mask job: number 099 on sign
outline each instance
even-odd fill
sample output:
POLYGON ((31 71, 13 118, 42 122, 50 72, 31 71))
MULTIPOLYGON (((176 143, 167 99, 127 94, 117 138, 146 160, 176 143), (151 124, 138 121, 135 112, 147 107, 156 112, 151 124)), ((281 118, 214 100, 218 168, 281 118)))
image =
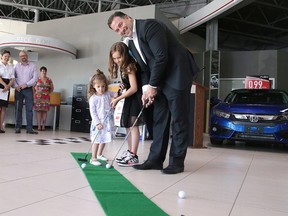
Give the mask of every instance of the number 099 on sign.
POLYGON ((270 88, 270 84, 269 80, 257 79, 246 79, 245 82, 245 88, 248 89, 268 89, 270 88))

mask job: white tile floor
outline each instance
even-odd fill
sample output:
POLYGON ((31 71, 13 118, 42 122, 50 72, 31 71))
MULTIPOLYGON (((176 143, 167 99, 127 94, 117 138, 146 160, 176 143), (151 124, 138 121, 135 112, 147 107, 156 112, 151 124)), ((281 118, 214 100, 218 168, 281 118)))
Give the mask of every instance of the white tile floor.
MULTIPOLYGON (((177 175, 165 175, 155 170, 141 171, 130 168, 122 168, 115 165, 116 169, 120 172, 148 197, 171 216, 273 216, 281 216, 288 215, 288 152, 287 148, 263 146, 259 148, 255 145, 251 147, 243 145, 215 147, 210 145, 205 141, 208 148, 198 149, 189 148, 186 161, 185 172, 177 175), (179 199, 177 195, 180 190, 184 190, 188 196, 184 199, 179 199)), ((86 152, 89 148, 90 142, 42 145, 20 142, 16 140, 27 140, 76 137, 88 137, 89 134, 63 131, 49 131, 41 132, 37 135, 27 135, 24 130, 19 134, 14 134, 13 128, 7 128, 5 134, 0 134, 0 215, 13 216, 39 215, 44 216, 70 216, 91 215, 100 216, 105 215, 102 209, 90 188, 85 177, 70 152, 86 152)), ((105 155, 112 160, 124 139, 118 139, 106 147, 105 155)), ((139 157, 141 162, 147 157, 151 141, 140 142, 139 157)))

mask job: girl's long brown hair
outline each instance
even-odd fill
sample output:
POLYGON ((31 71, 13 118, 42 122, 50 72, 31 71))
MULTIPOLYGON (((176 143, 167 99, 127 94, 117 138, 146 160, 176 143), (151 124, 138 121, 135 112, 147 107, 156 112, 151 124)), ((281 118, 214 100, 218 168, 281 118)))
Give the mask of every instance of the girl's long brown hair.
POLYGON ((88 100, 92 95, 96 94, 96 91, 94 87, 94 84, 98 82, 105 83, 106 86, 105 91, 109 90, 108 89, 108 81, 106 77, 102 71, 98 69, 97 69, 95 74, 92 77, 89 83, 88 90, 88 100))
POLYGON ((122 42, 115 42, 111 47, 109 57, 109 67, 108 69, 110 76, 111 79, 116 79, 118 76, 118 72, 119 68, 117 64, 114 63, 112 55, 113 55, 113 53, 118 51, 121 56, 122 56, 123 60, 123 64, 120 69, 122 73, 122 76, 126 76, 129 72, 132 69, 136 71, 137 70, 136 66, 136 62, 133 57, 129 54, 129 52, 128 48, 126 44, 122 42))

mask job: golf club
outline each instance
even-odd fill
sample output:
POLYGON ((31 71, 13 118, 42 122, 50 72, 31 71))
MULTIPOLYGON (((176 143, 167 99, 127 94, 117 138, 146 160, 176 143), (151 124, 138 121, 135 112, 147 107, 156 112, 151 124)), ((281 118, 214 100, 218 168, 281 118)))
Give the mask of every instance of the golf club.
POLYGON ((138 120, 142 114, 143 111, 146 105, 146 102, 141 109, 138 115, 133 124, 130 128, 130 129, 125 137, 123 142, 120 146, 120 147, 117 152, 115 156, 112 161, 110 166, 113 167, 113 164, 117 156, 122 148, 124 144, 127 140, 130 134, 130 133, 136 124, 138 120))
MULTIPOLYGON (((79 161, 87 162, 88 161, 87 158, 90 152, 95 141, 98 136, 98 135, 100 132, 100 130, 98 130, 96 135, 94 139, 93 138, 93 143, 92 141, 88 151, 87 152, 84 158, 78 158, 78 162, 79 161)), ((112 106, 106 114, 104 118, 102 123, 100 124, 103 124, 109 115, 110 112, 112 108, 112 106)))

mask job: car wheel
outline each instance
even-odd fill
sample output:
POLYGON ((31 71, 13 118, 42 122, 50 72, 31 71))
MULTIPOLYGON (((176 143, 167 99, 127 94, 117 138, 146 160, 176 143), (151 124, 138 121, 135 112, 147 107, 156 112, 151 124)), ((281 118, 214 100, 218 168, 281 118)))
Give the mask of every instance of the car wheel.
POLYGON ((214 145, 221 145, 223 143, 223 139, 214 138, 210 138, 210 143, 214 145))

